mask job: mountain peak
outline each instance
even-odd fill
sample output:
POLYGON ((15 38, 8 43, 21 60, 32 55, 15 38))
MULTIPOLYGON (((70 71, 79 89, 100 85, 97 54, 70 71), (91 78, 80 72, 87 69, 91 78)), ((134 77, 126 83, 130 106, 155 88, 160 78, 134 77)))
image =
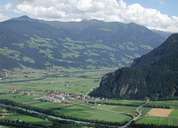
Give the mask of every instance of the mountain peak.
POLYGON ((98 23, 103 22, 105 21, 94 19, 85 19, 80 22, 82 22, 86 23, 87 22, 94 23, 98 23))
POLYGON ((32 19, 28 16, 26 15, 22 15, 24 16, 19 17, 19 19, 32 19))
POLYGON ((28 16, 24 15, 16 18, 14 18, 15 20, 24 21, 31 21, 35 20, 31 18, 28 16))

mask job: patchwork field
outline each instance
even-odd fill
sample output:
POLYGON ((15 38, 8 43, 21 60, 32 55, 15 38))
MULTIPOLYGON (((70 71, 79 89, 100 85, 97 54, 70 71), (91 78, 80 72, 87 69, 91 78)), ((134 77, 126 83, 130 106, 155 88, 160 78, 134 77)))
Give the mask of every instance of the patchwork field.
MULTIPOLYGON (((35 100, 35 98, 21 95, 12 96, 11 94, 6 94, 5 96, 1 95, 0 99, 6 99, 17 102, 18 103, 22 103, 26 105, 31 106, 45 110, 47 110, 53 112, 57 115, 59 116, 63 115, 68 117, 71 118, 75 118, 79 120, 82 119, 86 120, 90 120, 102 122, 102 121, 115 123, 119 122, 121 123, 129 121, 131 118, 131 117, 123 113, 131 114, 129 115, 134 115, 136 107, 122 106, 103 105, 98 105, 88 104, 81 101, 77 101, 65 104, 66 103, 58 103, 46 102, 42 102, 35 100)), ((14 118, 17 116, 13 116, 14 118)))
POLYGON ((171 109, 159 109, 155 108, 157 109, 153 109, 149 111, 149 112, 136 122, 138 124, 152 125, 161 126, 177 126, 178 128, 178 109, 175 110, 171 109))
POLYGON ((0 82, 1 89, 0 92, 8 91, 10 88, 31 90, 51 91, 49 90, 56 91, 61 91, 69 93, 86 94, 90 92, 92 90, 90 89, 96 88, 99 84, 101 76, 107 72, 111 71, 111 69, 101 70, 92 70, 94 71, 86 70, 77 70, 62 69, 60 70, 47 72, 41 71, 33 71, 29 72, 25 71, 22 72, 18 71, 17 74, 11 73, 13 75, 10 75, 8 79, 2 80, 0 82), (23 76, 24 72, 26 74, 23 76))
MULTIPOLYGON (((162 126, 178 126, 178 100, 154 101, 149 101, 146 105, 145 103, 146 101, 137 100, 105 99, 98 99, 88 98, 87 95, 90 91, 98 86, 102 75, 106 73, 111 71, 110 69, 100 70, 102 69, 90 70, 75 70, 62 69, 60 70, 46 72, 44 71, 17 71, 17 73, 11 73, 8 79, 2 80, 0 82, 0 100, 8 100, 13 101, 17 103, 47 111, 51 113, 55 113, 56 116, 61 117, 65 116, 66 118, 78 120, 93 121, 108 123, 108 124, 113 123, 124 124, 128 122, 138 115, 137 108, 142 105, 145 104, 141 109, 141 115, 138 120, 134 122, 136 124, 162 126)), ((33 116, 26 115, 21 113, 7 112, 11 113, 0 117, 0 119, 16 120, 20 120, 34 124, 43 124, 50 125, 52 122, 33 116)), ((63 126, 73 128, 79 128, 72 125, 67 125, 62 124, 63 126)), ((6 110, 2 109, 1 108, 0 115, 6 110)))

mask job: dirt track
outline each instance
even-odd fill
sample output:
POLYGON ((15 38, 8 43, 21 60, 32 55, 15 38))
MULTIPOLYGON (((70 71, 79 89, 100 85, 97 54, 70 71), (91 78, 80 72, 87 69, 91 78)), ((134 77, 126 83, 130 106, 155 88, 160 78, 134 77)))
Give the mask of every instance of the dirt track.
POLYGON ((169 116, 173 110, 174 109, 162 109, 158 108, 154 108, 152 109, 148 112, 149 117, 150 116, 161 117, 169 117, 169 116))

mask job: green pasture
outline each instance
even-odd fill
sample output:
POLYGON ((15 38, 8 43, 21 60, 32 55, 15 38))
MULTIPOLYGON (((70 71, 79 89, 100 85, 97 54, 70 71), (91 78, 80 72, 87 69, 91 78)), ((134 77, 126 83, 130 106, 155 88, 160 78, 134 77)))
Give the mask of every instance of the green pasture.
POLYGON ((92 120, 101 121, 117 123, 118 122, 122 123, 130 120, 132 118, 128 116, 122 113, 126 112, 129 113, 127 110, 129 110, 131 115, 135 108, 126 109, 123 107, 124 108, 119 108, 119 107, 117 108, 121 110, 119 111, 113 110, 112 107, 108 106, 95 106, 87 104, 73 104, 75 105, 64 106, 66 107, 61 107, 57 109, 53 109, 53 113, 54 112, 57 114, 62 115, 60 114, 67 116, 80 119, 92 120))
POLYGON ((63 70, 58 72, 56 70, 54 73, 45 71, 47 72, 42 71, 36 72, 30 71, 27 73, 24 71, 20 73, 18 70, 17 75, 16 77, 13 72, 12 75, 9 76, 9 79, 1 80, 0 83, 0 88, 1 88, 0 92, 6 92, 11 88, 24 89, 42 91, 58 91, 70 93, 82 94, 85 95, 89 93, 90 91, 98 86, 99 86, 100 79, 102 75, 106 73, 109 70, 95 70, 91 71, 85 70, 87 71, 81 70, 74 70, 68 71, 66 68, 63 72, 63 70), (43 76, 48 76, 43 79, 39 80, 43 76), (25 76, 29 76, 28 78, 24 78, 23 74, 23 72, 25 76), (22 81, 24 80, 28 80, 29 78, 29 81, 22 81), (37 78, 31 78, 32 76, 37 78), (2 82, 6 82, 7 83, 2 83, 2 82))
POLYGON ((49 121, 34 117, 20 114, 14 113, 11 114, 4 119, 12 120, 16 121, 17 120, 26 122, 36 124, 48 124, 48 126, 50 122, 49 121))
POLYGON ((164 101, 150 101, 149 105, 153 107, 161 107, 159 106, 172 108, 174 109, 174 108, 178 109, 178 100, 164 100, 166 101, 162 100, 164 101))

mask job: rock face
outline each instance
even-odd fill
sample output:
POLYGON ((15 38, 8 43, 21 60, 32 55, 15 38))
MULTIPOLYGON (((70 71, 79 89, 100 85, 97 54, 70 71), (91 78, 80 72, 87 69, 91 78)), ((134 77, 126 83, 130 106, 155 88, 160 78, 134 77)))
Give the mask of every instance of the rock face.
POLYGON ((115 67, 124 66, 130 64, 134 58, 138 57, 148 52, 159 45, 165 40, 165 36, 152 31, 147 28, 146 27, 131 23, 132 24, 125 24, 117 22, 106 22, 94 20, 85 21, 77 22, 61 22, 43 21, 30 18, 26 16, 21 17, 12 19, 0 23, 0 69, 7 69, 28 67, 37 69, 44 68, 52 66, 84 68, 97 68, 102 66, 105 67, 115 67))
POLYGON ((142 99, 147 97, 154 98, 169 98, 178 96, 178 34, 173 34, 160 46, 149 53, 135 60, 131 66, 130 67, 122 68, 114 72, 106 74, 102 79, 99 87, 89 94, 92 96, 100 97, 115 98, 123 98, 142 99))

